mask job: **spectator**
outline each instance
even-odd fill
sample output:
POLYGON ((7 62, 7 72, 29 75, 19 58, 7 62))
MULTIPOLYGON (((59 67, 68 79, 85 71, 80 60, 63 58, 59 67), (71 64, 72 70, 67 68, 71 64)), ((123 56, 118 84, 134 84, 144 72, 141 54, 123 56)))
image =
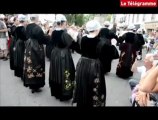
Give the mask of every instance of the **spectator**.
MULTIPOLYGON (((153 67, 153 63, 154 59, 152 54, 147 54, 144 60, 144 64, 145 65, 141 66, 138 67, 139 62, 138 62, 136 58, 135 61, 131 69, 132 72, 137 72, 141 73, 141 79, 145 76, 146 72, 152 68, 153 67)), ((129 80, 129 84, 132 91, 136 85, 139 84, 139 80, 138 80, 133 79, 129 80)))
POLYGON ((7 36, 6 32, 8 31, 7 27, 4 21, 5 16, 2 14, 0 16, 0 48, 2 52, 2 59, 7 60, 8 59, 7 56, 8 52, 7 41, 7 36))

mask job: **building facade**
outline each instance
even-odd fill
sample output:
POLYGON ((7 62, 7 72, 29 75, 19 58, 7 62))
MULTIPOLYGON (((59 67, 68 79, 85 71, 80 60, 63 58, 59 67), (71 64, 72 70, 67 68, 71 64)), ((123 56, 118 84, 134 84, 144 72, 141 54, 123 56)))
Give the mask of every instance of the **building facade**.
POLYGON ((117 22, 121 23, 125 23, 127 25, 134 24, 138 28, 140 27, 146 29, 147 31, 150 30, 155 30, 158 26, 158 14, 117 14, 116 16, 117 22))

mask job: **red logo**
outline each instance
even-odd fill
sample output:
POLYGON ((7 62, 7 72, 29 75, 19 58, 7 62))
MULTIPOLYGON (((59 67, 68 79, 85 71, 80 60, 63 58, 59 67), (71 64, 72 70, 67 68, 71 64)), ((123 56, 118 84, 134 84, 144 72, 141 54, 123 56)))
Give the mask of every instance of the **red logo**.
POLYGON ((157 7, 157 0, 120 0, 120 6, 123 7, 157 7))

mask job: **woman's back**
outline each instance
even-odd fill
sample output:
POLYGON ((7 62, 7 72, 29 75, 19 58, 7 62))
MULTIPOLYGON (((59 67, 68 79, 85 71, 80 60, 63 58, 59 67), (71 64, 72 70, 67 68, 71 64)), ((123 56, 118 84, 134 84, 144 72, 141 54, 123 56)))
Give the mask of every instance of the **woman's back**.
POLYGON ((71 45, 73 40, 69 34, 63 30, 54 30, 51 37, 51 41, 50 41, 53 47, 64 48, 69 48, 71 45))
POLYGON ((82 56, 94 59, 98 58, 97 51, 96 53, 96 48, 99 42, 99 39, 97 37, 91 38, 89 38, 86 36, 82 38, 81 43, 81 50, 82 56))

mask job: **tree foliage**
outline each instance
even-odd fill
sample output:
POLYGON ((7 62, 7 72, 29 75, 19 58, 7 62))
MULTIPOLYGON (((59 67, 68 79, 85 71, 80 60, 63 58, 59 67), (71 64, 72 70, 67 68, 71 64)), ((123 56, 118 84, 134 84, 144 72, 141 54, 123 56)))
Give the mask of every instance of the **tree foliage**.
POLYGON ((68 24, 72 25, 73 24, 77 25, 78 26, 82 26, 84 24, 84 20, 83 16, 85 15, 81 14, 65 14, 66 18, 67 18, 68 24))
POLYGON ((84 16, 84 23, 86 23, 90 20, 94 19, 95 15, 96 14, 88 14, 84 16))
POLYGON ((112 15, 111 14, 107 14, 106 19, 107 21, 111 21, 112 15))
POLYGON ((73 24, 78 26, 82 26, 83 25, 88 21, 94 18, 94 14, 86 14, 88 15, 80 14, 65 14, 66 18, 67 18, 68 24, 72 25, 73 24))
MULTIPOLYGON (((65 14, 66 17, 68 22, 70 25, 75 24, 73 25, 81 26, 88 22, 90 20, 94 19, 95 16, 98 16, 98 14, 65 14)), ((106 19, 104 20, 111 21, 112 15, 113 14, 100 14, 100 17, 104 17, 106 19)))

